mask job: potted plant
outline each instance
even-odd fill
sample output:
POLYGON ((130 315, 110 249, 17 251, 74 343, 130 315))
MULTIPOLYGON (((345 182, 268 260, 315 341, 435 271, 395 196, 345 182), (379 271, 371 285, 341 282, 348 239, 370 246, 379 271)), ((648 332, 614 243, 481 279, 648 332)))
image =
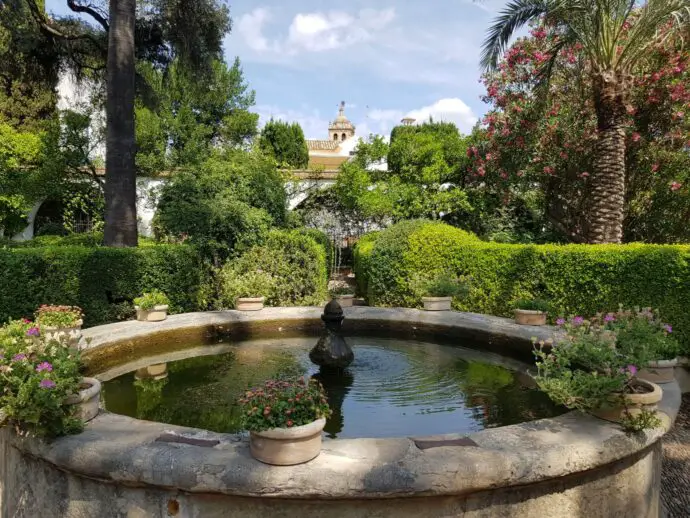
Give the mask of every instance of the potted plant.
POLYGON ((514 316, 516 324, 525 325, 542 326, 546 324, 546 320, 549 309, 549 303, 540 299, 532 298, 530 299, 520 299, 515 302, 514 309, 514 316))
POLYGON ((266 296, 272 293, 275 286, 274 279, 270 274, 259 269, 240 275, 233 271, 223 272, 223 287, 225 294, 225 298, 234 302, 235 309, 241 311, 257 311, 263 309, 266 298, 266 296))
POLYGON ((41 335, 47 340, 54 340, 72 346, 76 346, 81 338, 81 327, 83 324, 83 314, 81 308, 75 306, 43 305, 35 312, 36 322, 40 329, 41 335))
POLYGON ((14 321, 0 328, 0 385, 3 389, 0 393, 0 424, 9 423, 21 430, 35 435, 51 437, 80 432, 83 428, 83 423, 93 418, 98 413, 100 386, 98 380, 81 377, 80 372, 81 364, 78 351, 64 346, 58 342, 40 335, 37 327, 29 321, 14 321))
POLYGON ((621 308, 618 312, 607 314, 603 317, 607 326, 616 330, 618 347, 634 354, 641 359, 643 368, 637 374, 638 378, 660 384, 667 383, 674 380, 674 370, 677 363, 677 357, 680 351, 680 345, 672 334, 673 330, 671 325, 666 323, 659 317, 658 313, 650 308, 627 310, 621 308))
POLYGON ((352 307, 354 300, 354 289, 348 285, 344 284, 336 287, 330 290, 331 297, 337 300, 341 307, 352 307))
POLYGON ((250 450, 253 457, 262 462, 273 465, 293 465, 307 462, 318 456, 321 450, 322 432, 327 418, 331 413, 323 387, 316 379, 299 378, 295 380, 269 380, 263 386, 247 391, 239 401, 242 411, 245 428, 250 431, 250 450))
POLYGON ((447 311, 451 310, 452 301, 456 297, 466 296, 468 290, 468 286, 464 278, 459 278, 448 272, 442 272, 430 278, 417 279, 411 283, 415 291, 423 293, 421 299, 425 310, 430 311, 447 311))
POLYGON ((622 424, 627 431, 638 431, 658 426, 660 422, 656 414, 656 407, 663 393, 658 385, 638 378, 636 363, 640 360, 633 352, 617 348, 617 331, 601 323, 575 316, 570 322, 560 318, 558 323, 562 330, 556 340, 536 342, 534 349, 538 372, 535 378, 538 387, 555 402, 568 408, 583 411, 604 419, 622 424))
POLYGON ((144 293, 143 295, 134 299, 135 308, 137 313, 137 320, 147 322, 156 322, 166 320, 170 302, 167 296, 162 292, 154 289, 153 291, 144 293))

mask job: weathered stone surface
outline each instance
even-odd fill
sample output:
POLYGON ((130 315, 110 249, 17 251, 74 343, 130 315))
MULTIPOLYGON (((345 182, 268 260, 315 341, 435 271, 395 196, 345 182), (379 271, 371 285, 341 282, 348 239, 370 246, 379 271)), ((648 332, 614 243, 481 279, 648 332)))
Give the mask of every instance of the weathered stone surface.
MULTIPOLYGON (((658 514, 659 440, 667 427, 630 437, 614 425, 579 413, 478 432, 466 438, 477 446, 455 445, 463 436, 454 434, 417 440, 435 442, 435 448, 421 449, 409 438, 325 440, 322 454, 309 464, 290 467, 268 467, 251 458, 242 436, 214 433, 142 421, 103 412, 81 434, 47 442, 18 437, 9 428, 0 429, 0 514, 3 518, 162 517, 172 508, 182 517, 330 517, 367 518, 391 516, 402 517, 530 518, 591 517, 655 518, 658 514), (203 438, 204 445, 162 442, 157 438, 167 434, 203 438)), ((430 313, 414 310, 351 308, 346 316, 359 329, 404 327, 404 333, 416 327, 449 336, 490 334, 494 346, 507 340, 528 355, 530 333, 506 319, 456 313, 430 313)), ((231 328, 272 319, 278 327, 286 322, 318 320, 319 308, 269 308, 258 314, 217 313, 174 316, 159 324, 124 323, 87 330, 84 334, 93 339, 87 348, 127 346, 159 326, 173 331, 176 325, 189 328, 217 325, 231 328)), ((677 384, 666 384, 660 410, 666 414, 665 427, 670 426, 681 400, 677 384)))
POLYGON ((352 349, 346 342, 344 338, 334 331, 327 329, 314 347, 310 352, 309 357, 313 363, 322 367, 337 369, 343 369, 350 365, 354 359, 354 354, 352 349))

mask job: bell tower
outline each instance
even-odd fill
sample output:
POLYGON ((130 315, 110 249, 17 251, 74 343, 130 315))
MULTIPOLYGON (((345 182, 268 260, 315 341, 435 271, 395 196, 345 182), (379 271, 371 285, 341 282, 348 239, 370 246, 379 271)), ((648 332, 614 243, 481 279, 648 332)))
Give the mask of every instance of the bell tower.
POLYGON ((329 139, 333 141, 340 142, 344 141, 355 136, 355 127, 345 115, 345 101, 341 101, 338 115, 335 120, 329 124, 329 139))

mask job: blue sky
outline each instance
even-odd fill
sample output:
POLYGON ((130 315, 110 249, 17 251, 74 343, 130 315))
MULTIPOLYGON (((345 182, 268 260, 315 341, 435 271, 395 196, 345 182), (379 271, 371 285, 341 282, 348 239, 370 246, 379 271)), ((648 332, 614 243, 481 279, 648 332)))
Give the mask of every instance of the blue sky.
MULTIPOLYGON (((327 138, 327 122, 336 115, 338 103, 343 99, 347 104, 346 111, 361 136, 370 132, 386 134, 405 114, 423 120, 430 116, 456 122, 462 131, 467 131, 486 108, 478 97, 483 93, 478 62, 480 47, 490 22, 505 0, 351 0, 339 3, 314 0, 237 0, 229 2, 234 27, 223 43, 228 63, 237 55, 241 59, 247 80, 256 92, 256 109, 264 120, 270 116, 301 122, 307 138, 327 138)), ((47 0, 47 10, 60 14, 67 13, 66 0, 47 0)))

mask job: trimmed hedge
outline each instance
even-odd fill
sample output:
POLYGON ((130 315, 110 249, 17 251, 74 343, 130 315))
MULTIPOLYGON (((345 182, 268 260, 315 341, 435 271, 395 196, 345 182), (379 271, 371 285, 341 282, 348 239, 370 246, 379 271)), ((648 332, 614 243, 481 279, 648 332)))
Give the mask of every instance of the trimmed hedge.
POLYGON ((519 298, 541 298, 549 301, 553 307, 552 316, 581 314, 588 317, 598 312, 614 310, 621 304, 627 307, 652 307, 659 310, 663 318, 674 326, 674 331, 686 349, 690 351, 690 246, 676 245, 513 245, 482 242, 464 232, 444 224, 430 222, 405 226, 399 224, 379 233, 375 238, 364 238, 356 248, 355 272, 361 291, 372 305, 415 307, 421 304, 408 282, 416 274, 447 270, 470 277, 470 291, 466 300, 455 302, 456 309, 512 317, 512 304, 519 298))
POLYGON ((31 317, 36 308, 42 304, 78 305, 84 309, 86 327, 125 319, 134 315, 132 300, 144 292, 156 289, 164 292, 171 298, 171 312, 186 312, 205 309, 204 295, 209 292, 209 283, 213 281, 194 247, 183 245, 156 245, 136 248, 118 248, 65 246, 0 249, 0 323, 12 318, 31 317))
POLYGON ((221 283, 220 291, 221 295, 220 303, 222 308, 234 308, 236 298, 244 286, 247 274, 259 271, 269 276, 272 280, 270 292, 262 294, 266 299, 266 306, 287 306, 320 305, 327 299, 327 286, 328 278, 326 266, 326 253, 323 246, 310 237, 297 230, 289 231, 275 230, 270 233, 265 244, 252 247, 237 258, 227 262, 220 275, 221 283))

